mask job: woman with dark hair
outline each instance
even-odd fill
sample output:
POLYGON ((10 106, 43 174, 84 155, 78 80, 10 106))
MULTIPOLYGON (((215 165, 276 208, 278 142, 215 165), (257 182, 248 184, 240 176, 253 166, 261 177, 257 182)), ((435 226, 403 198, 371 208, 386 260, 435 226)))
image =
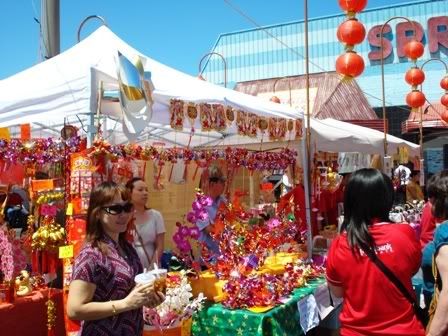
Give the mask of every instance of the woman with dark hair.
POLYGON ((424 256, 432 251, 433 259, 433 265, 436 275, 437 275, 434 288, 435 292, 429 311, 431 322, 428 328, 428 336, 448 335, 448 242, 448 170, 444 170, 438 174, 438 178, 433 190, 434 194, 432 200, 433 208, 432 208, 434 216, 446 220, 435 229, 433 241, 426 246, 424 252, 424 256))
POLYGON ((410 294, 413 295, 411 279, 420 267, 421 255, 420 245, 410 225, 389 223, 389 215, 394 199, 393 185, 389 177, 377 170, 368 168, 356 171, 351 176, 345 189, 344 202, 344 219, 340 234, 332 243, 328 254, 327 267, 327 279, 330 289, 335 296, 345 298, 340 316, 341 328, 341 335, 424 335, 424 330, 414 312, 412 303, 389 279, 377 265, 381 262, 389 268, 410 294))
POLYGON ((164 300, 163 294, 155 292, 152 283, 135 285, 134 277, 144 271, 134 248, 125 240, 125 232, 132 215, 133 207, 126 189, 112 182, 103 182, 91 192, 87 216, 86 243, 75 260, 68 298, 67 309, 67 314, 70 319, 83 321, 80 336, 101 335, 116 336, 141 335, 143 331, 143 319, 142 306, 155 307, 164 300))
POLYGON ((166 231, 162 214, 158 211, 147 207, 148 198, 149 194, 147 185, 142 178, 136 177, 128 181, 126 187, 129 191, 131 195, 131 199, 134 206, 134 239, 133 244, 138 254, 143 267, 149 269, 153 268, 155 263, 160 266, 164 248, 164 239, 166 231))

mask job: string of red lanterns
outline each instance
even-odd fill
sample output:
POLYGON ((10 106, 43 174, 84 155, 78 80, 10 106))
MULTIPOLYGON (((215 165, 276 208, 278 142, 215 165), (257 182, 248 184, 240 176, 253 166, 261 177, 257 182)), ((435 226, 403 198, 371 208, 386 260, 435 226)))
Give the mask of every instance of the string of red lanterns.
POLYGON ((424 94, 417 88, 425 81, 425 75, 423 71, 416 65, 417 59, 421 57, 424 53, 424 47, 422 43, 415 40, 410 40, 404 47, 404 54, 415 64, 405 73, 405 80, 408 84, 412 86, 412 91, 406 95, 406 101, 407 105, 413 109, 417 109, 421 107, 425 104, 426 98, 424 94))
POLYGON ((440 83, 441 88, 446 91, 445 92, 444 94, 441 98, 441 104, 445 106, 445 110, 444 111, 441 115, 441 119, 446 123, 448 123, 448 75, 445 75, 442 79, 440 83))
POLYGON ((346 13, 347 19, 338 27, 337 34, 338 40, 345 45, 345 53, 339 56, 336 61, 336 71, 344 77, 344 79, 351 79, 360 75, 361 75, 364 70, 365 66, 363 58, 354 51, 354 46, 363 42, 366 35, 366 31, 364 25, 355 18, 356 14, 362 11, 367 6, 367 0, 339 0, 339 5, 346 13))

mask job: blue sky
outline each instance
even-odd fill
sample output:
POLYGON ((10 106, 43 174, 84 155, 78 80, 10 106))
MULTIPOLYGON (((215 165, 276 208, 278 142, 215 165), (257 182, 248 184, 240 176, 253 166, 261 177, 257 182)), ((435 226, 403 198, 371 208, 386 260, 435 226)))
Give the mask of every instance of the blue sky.
MULTIPOLYGON (((110 28, 119 36, 141 52, 169 66, 193 75, 197 74, 199 61, 204 54, 211 50, 220 33, 254 28, 253 24, 233 9, 223 0, 135 0, 131 1, 119 0, 60 0, 61 52, 75 45, 78 26, 85 17, 95 14, 105 18, 110 28)), ((0 0, 0 42, 2 47, 0 54, 0 79, 4 79, 41 61, 39 42, 39 25, 35 22, 34 17, 40 18, 40 0, 0 0)), ((228 0, 232 5, 236 6, 260 25, 267 25, 303 19, 303 0, 228 0)), ((309 0, 309 18, 341 13, 337 0, 309 0)), ((395 3, 409 2, 409 0, 369 0, 367 8, 379 7, 395 3)), ((82 33, 84 37, 98 27, 98 21, 92 20, 84 26, 82 33)))

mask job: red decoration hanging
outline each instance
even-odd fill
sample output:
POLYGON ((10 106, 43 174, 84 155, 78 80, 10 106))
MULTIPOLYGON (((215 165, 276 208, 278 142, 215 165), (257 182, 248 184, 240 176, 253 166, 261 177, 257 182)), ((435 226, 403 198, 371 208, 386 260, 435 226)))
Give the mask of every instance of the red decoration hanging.
POLYGON ((270 101, 276 103, 280 104, 281 102, 280 98, 276 96, 272 96, 270 99, 270 101))
POLYGON ((405 77, 405 81, 409 84, 413 86, 417 86, 423 83, 425 79, 425 75, 423 71, 419 68, 417 67, 413 67, 407 71, 405 77))
POLYGON ((422 56, 424 53, 424 46, 421 42, 414 40, 412 40, 405 44, 404 48, 404 52, 407 57, 413 60, 415 60, 422 56))
POLYGON ((342 23, 338 28, 337 33, 337 37, 340 42, 352 46, 356 44, 361 44, 365 37, 366 31, 364 25, 354 18, 351 18, 342 23))
POLYGON ((418 90, 415 90, 407 94, 406 99, 406 101, 407 105, 413 108, 418 108, 424 105, 425 101, 425 96, 422 92, 418 90))
POLYGON ((364 67, 365 67, 363 58, 354 52, 350 51, 338 57, 336 61, 336 71, 340 74, 350 78, 356 77, 360 75, 364 71, 364 67))
POLYGON ((440 99, 442 105, 445 105, 443 106, 448 107, 448 93, 446 93, 441 97, 441 101, 440 99))
POLYGON ((441 114, 441 119, 446 123, 448 123, 448 109, 444 109, 446 110, 441 114))
POLYGON ((362 11, 366 6, 367 4, 367 0, 339 0, 339 5, 344 11, 357 13, 362 11))
POLYGON ((443 77, 440 83, 441 88, 445 90, 448 90, 448 75, 444 76, 446 77, 443 77))

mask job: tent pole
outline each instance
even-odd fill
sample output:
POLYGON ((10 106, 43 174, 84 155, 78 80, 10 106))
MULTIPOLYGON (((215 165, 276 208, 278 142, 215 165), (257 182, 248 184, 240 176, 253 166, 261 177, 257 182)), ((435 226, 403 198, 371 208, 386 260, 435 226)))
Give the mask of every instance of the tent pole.
POLYGON ((306 152, 304 151, 306 158, 304 158, 305 165, 304 170, 304 185, 306 210, 307 226, 308 233, 307 235, 308 257, 308 261, 312 261, 312 247, 313 243, 311 219, 311 206, 312 202, 311 185, 311 136, 310 114, 310 92, 309 69, 309 52, 308 29, 308 1, 304 0, 304 25, 305 47, 305 67, 306 89, 306 127, 306 152))

